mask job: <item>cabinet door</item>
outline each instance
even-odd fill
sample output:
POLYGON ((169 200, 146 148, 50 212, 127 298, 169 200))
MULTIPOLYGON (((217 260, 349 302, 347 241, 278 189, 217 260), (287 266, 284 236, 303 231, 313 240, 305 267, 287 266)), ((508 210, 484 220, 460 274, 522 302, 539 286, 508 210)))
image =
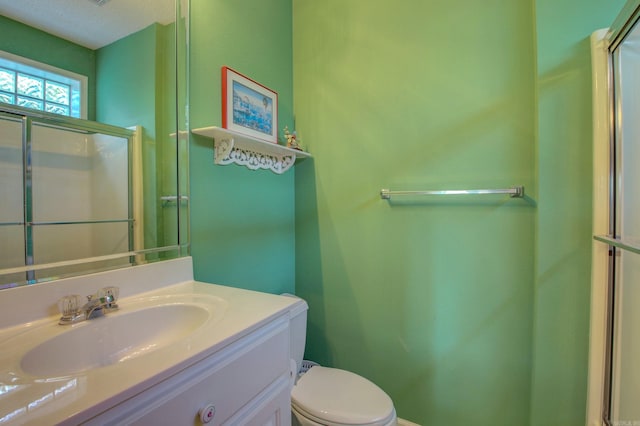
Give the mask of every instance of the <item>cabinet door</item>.
POLYGON ((235 415, 224 423, 225 426, 291 426, 291 420, 290 397, 289 376, 284 374, 280 379, 275 382, 242 409, 235 415))

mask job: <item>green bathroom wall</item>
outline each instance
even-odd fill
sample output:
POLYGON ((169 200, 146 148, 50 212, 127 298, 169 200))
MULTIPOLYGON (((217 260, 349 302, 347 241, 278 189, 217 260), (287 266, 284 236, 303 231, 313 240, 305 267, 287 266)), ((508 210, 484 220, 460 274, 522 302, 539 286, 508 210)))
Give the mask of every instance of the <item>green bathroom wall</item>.
POLYGON ((169 134, 164 124, 162 101, 164 68, 159 54, 164 48, 162 35, 163 29, 162 25, 155 24, 101 48, 96 51, 97 87, 97 121, 125 127, 140 125, 143 129, 143 144, 142 148, 144 183, 144 228, 145 248, 151 248, 166 244, 163 238, 163 213, 160 204, 158 182, 162 183, 162 175, 164 167, 163 153, 169 134))
POLYGON ((282 176, 230 166, 213 166, 211 140, 191 136, 190 153, 192 254, 196 279, 271 292, 293 291, 309 301, 307 357, 323 364, 352 370, 376 382, 393 397, 400 416, 424 425, 584 425, 588 336, 591 194, 591 142, 589 33, 611 23, 624 1, 566 0, 424 2, 419 0, 371 5, 371 1, 247 0, 232 2, 191 0, 190 128, 220 124, 220 66, 229 65, 279 92, 281 125, 294 126, 313 157, 282 176), (504 187, 523 184, 528 196, 522 200, 494 197, 415 198, 390 203, 379 198, 379 189, 430 189, 504 187))
POLYGON ((380 2, 373 8, 369 0, 294 0, 294 100, 297 130, 315 158, 296 167, 296 292, 310 303, 307 357, 321 363, 354 371, 374 381, 392 397, 400 416, 423 425, 526 425, 529 418, 535 225, 535 198, 513 199, 503 196, 405 199, 390 203, 379 198, 381 187, 399 190, 497 188, 521 185, 535 195, 534 143, 535 49, 533 5, 528 1, 497 0, 485 3, 473 0, 380 2))
POLYGON ((589 330, 591 252, 592 172, 591 74, 589 36, 594 30, 610 26, 624 4, 624 0, 605 1, 591 0, 536 0, 537 65, 537 106, 538 136, 537 151, 538 203, 536 248, 534 336, 532 380, 531 425, 585 425, 589 330))
MULTIPOLYGON (((211 139, 192 135, 190 147, 190 185, 191 253, 193 258, 195 278, 204 281, 276 293, 294 292, 294 263, 295 255, 294 232, 294 171, 290 170, 282 175, 263 170, 254 171, 235 165, 220 166, 213 163, 213 143, 211 139)), ((292 11, 291 0, 239 0, 231 2, 218 0, 191 0, 190 41, 190 128, 221 126, 221 66, 229 66, 270 88, 278 93, 279 109, 279 128, 292 127, 292 11)))
POLYGON ((24 57, 56 67, 77 73, 88 77, 88 97, 87 118, 95 119, 95 51, 84 47, 0 15, 0 50, 24 57))
POLYGON ((159 25, 153 24, 144 29, 130 35, 101 48, 96 51, 97 61, 97 78, 98 82, 97 93, 97 116, 99 121, 120 126, 130 126, 142 123, 146 128, 146 132, 149 137, 156 138, 156 126, 155 113, 157 93, 156 89, 158 77, 157 73, 158 51, 162 46, 160 42, 159 25), (113 104, 118 104, 120 100, 125 100, 117 108, 113 108, 113 104))

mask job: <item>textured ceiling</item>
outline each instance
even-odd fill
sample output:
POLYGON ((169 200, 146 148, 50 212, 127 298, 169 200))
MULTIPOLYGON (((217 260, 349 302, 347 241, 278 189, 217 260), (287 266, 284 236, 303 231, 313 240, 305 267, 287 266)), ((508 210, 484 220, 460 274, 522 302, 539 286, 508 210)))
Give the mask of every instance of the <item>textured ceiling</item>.
POLYGON ((127 35, 137 31, 155 22, 166 24, 175 21, 175 0, 109 0, 105 1, 97 0, 0 0, 0 13, 5 16, 92 49, 96 49, 111 43, 127 35))

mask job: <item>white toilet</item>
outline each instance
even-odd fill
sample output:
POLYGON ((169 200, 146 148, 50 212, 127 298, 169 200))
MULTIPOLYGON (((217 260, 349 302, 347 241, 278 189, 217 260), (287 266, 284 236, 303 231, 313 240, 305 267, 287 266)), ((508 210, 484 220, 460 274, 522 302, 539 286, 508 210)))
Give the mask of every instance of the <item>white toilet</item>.
POLYGON ((372 382, 356 374, 344 370, 315 366, 302 375, 297 375, 301 368, 306 341, 307 303, 301 299, 290 311, 290 340, 293 375, 295 379, 291 394, 292 425, 305 426, 397 426, 397 419, 395 409, 392 401, 386 393, 372 382))

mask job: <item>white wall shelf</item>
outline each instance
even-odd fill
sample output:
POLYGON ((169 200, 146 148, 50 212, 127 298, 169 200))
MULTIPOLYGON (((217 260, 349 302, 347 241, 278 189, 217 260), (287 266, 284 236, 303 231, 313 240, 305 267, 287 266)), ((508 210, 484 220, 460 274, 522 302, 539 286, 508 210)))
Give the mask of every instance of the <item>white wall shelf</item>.
POLYGON ((214 139, 214 163, 223 165, 234 164, 242 165, 252 170, 266 169, 278 174, 282 174, 292 167, 297 159, 303 159, 312 157, 309 153, 251 137, 223 128, 213 126, 193 129, 192 133, 214 139))

